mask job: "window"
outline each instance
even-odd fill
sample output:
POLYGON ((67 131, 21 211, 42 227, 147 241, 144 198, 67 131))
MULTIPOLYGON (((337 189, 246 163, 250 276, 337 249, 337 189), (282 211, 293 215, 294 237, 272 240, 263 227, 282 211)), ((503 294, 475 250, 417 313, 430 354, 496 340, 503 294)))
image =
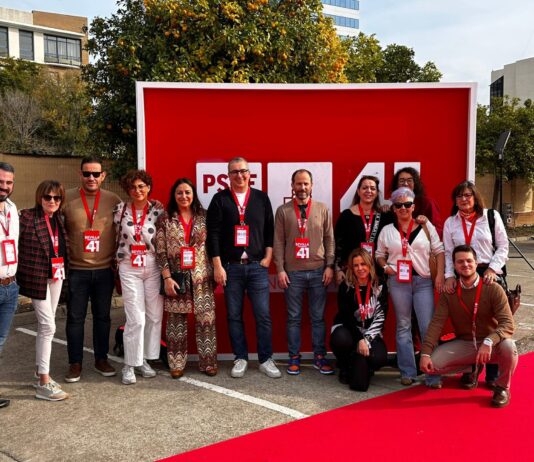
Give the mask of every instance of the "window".
POLYGON ((334 20, 334 25, 345 27, 357 29, 359 28, 359 20, 357 19, 334 15, 328 14, 324 14, 325 16, 330 17, 334 20))
POLYGON ((21 30, 19 32, 20 58, 23 59, 30 60, 34 60, 33 32, 21 30))
POLYGON ((322 0, 323 4, 335 6, 345 8, 357 10, 359 10, 359 1, 357 0, 322 0))
POLYGON ((81 41, 78 39, 73 39, 48 35, 45 35, 45 62, 81 66, 81 41))
POLYGON ((8 57, 9 55, 8 38, 8 29, 5 27, 0 27, 0 57, 8 57))

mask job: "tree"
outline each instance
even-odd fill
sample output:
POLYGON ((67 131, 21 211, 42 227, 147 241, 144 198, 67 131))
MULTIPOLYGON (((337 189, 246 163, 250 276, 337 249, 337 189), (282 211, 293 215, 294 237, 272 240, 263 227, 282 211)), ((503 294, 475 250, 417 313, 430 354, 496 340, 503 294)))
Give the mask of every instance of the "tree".
POLYGON ((356 37, 350 37, 345 40, 348 52, 348 61, 345 70, 345 74, 348 80, 353 83, 364 83, 377 82, 377 72, 383 65, 384 59, 382 49, 378 40, 374 34, 370 36, 361 33, 356 37))
POLYGON ((39 65, 33 62, 8 57, 0 59, 0 94, 4 94, 8 89, 17 89, 27 93, 31 91, 33 79, 37 78, 40 72, 40 68, 39 65))
POLYGON ((92 36, 88 42, 88 51, 99 60, 84 68, 84 78, 95 103, 94 125, 106 146, 109 156, 134 163, 136 150, 135 81, 234 82, 271 82, 294 83, 345 82, 344 67, 348 58, 346 49, 336 35, 331 19, 323 16, 321 2, 317 0, 276 1, 261 0, 152 0, 119 0, 117 13, 108 18, 96 18, 91 25, 92 36))
POLYGON ((518 178, 526 179, 529 183, 534 183, 534 123, 534 107, 527 100, 522 106, 518 99, 494 98, 489 106, 479 105, 477 109, 477 132, 476 165, 477 173, 481 174, 490 173, 497 173, 498 162, 494 149, 495 144, 502 132, 509 129, 511 133, 504 155, 503 171, 505 180, 509 181, 518 178))

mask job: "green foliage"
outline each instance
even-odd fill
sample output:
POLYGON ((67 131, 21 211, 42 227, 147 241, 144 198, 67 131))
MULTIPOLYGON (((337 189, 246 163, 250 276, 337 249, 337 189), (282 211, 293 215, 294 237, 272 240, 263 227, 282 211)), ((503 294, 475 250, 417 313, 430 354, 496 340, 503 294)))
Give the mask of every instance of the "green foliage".
POLYGON ((494 98, 491 104, 491 111, 489 106, 479 105, 477 109, 477 131, 476 168, 478 174, 495 173, 498 166, 497 156, 494 151, 494 147, 501 133, 506 130, 511 130, 511 135, 504 153, 504 159, 503 170, 505 178, 508 181, 518 178, 534 183, 534 108, 528 99, 522 106, 518 99, 510 99, 494 98))
POLYGON ((69 154, 85 154, 91 151, 91 139, 88 126, 88 117, 92 110, 91 102, 78 71, 66 71, 59 77, 51 74, 44 68, 35 63, 8 58, 0 62, 0 149, 6 152, 18 153, 69 154))

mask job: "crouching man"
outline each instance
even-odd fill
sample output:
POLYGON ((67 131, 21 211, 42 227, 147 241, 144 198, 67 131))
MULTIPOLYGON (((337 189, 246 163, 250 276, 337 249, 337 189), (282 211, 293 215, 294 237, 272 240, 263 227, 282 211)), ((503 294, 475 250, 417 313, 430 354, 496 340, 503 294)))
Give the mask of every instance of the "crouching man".
POLYGON ((500 374, 495 383, 494 393, 490 404, 495 407, 503 407, 509 404, 511 379, 518 361, 517 349, 512 338, 514 330, 514 323, 504 290, 498 284, 484 285, 476 272, 477 261, 475 252, 471 246, 462 245, 455 248, 453 252, 453 261, 455 270, 459 278, 456 291, 452 294, 442 293, 433 317, 426 334, 421 351, 420 369, 427 374, 445 374, 470 369, 472 364, 477 364, 474 380, 475 385, 485 363, 497 363, 500 374), (456 335, 456 340, 437 346, 443 326, 450 315, 456 335))

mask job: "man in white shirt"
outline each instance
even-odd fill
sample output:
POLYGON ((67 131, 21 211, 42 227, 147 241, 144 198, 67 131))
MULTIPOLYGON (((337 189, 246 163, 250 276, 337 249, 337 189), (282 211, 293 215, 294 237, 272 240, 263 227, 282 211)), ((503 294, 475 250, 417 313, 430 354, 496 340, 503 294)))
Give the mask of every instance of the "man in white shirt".
MULTIPOLYGON (((19 226, 18 213, 15 204, 8 198, 13 191, 14 183, 14 169, 12 165, 4 162, 0 162, 0 240, 1 244, 0 259, 0 355, 2 350, 11 326, 12 320, 18 304, 18 295, 19 289, 16 283, 15 275, 17 268, 17 250, 19 231, 19 226)), ((0 408, 9 406, 9 400, 0 398, 0 408)))

